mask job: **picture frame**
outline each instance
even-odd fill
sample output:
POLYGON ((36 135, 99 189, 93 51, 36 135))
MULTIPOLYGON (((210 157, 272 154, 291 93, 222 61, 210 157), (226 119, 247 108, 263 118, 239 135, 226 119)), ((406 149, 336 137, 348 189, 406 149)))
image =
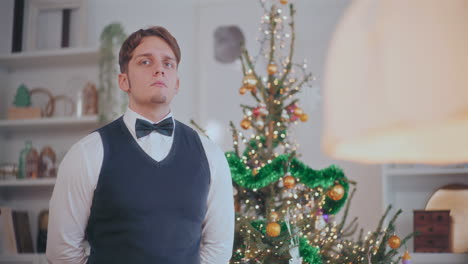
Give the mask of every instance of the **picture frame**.
MULTIPOLYGON (((72 38, 76 41, 73 46, 80 47, 85 47, 87 40, 87 0, 29 0, 27 9, 28 11, 26 26, 26 51, 33 51, 38 49, 38 37, 45 35, 45 38, 49 38, 43 32, 39 32, 41 27, 39 16, 47 12, 56 11, 63 11, 64 13, 68 13, 67 17, 63 17, 62 25, 69 28, 60 30, 61 34, 60 39, 62 43, 59 47, 63 47, 64 38, 69 44, 69 39, 72 38), (70 10, 75 11, 76 15, 73 25, 70 25, 70 10), (69 36, 65 36, 62 34, 69 34, 69 36)), ((51 33, 55 35, 55 31, 51 33)), ((64 46, 69 47, 70 45, 64 46)))

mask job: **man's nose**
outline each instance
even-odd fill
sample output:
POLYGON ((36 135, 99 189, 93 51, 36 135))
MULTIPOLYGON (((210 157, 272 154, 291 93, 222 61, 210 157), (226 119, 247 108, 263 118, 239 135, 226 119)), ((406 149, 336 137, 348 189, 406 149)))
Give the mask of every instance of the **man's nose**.
POLYGON ((162 64, 163 63, 157 62, 156 61, 153 71, 153 75, 157 76, 159 74, 164 75, 165 73, 164 68, 162 64))

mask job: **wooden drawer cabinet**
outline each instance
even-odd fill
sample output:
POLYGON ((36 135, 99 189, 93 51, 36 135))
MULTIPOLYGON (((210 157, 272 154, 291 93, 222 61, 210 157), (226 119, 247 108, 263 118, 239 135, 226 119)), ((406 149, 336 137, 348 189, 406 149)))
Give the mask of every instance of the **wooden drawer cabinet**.
POLYGON ((419 232, 419 235, 415 236, 414 241, 414 252, 450 252, 450 211, 448 210, 433 211, 415 210, 414 213, 414 231, 419 232))

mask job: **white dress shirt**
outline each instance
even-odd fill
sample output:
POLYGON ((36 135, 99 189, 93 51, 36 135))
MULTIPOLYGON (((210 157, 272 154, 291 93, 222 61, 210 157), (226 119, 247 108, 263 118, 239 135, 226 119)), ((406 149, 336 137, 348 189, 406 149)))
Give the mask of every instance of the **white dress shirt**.
MULTIPOLYGON (((88 256, 84 245, 84 237, 94 193, 97 183, 104 156, 102 141, 99 132, 93 132, 72 146, 60 165, 56 182, 50 203, 50 207, 46 255, 49 261, 54 264, 83 264, 87 262, 88 256)), ((202 229, 202 235, 200 252, 202 264, 215 264, 228 263, 232 253, 234 229, 233 191, 229 167, 221 149, 204 136, 199 135, 209 163, 211 178, 210 187, 207 199, 207 210, 202 229)), ((135 131, 135 123, 137 118, 152 122, 128 108, 123 118, 125 124, 133 137, 146 153, 159 162, 169 153, 173 140, 173 136, 166 136, 153 132, 147 136, 137 139, 135 131)), ((170 112, 165 118, 173 116, 170 112)), ((173 135, 177 129, 176 123, 173 135)))

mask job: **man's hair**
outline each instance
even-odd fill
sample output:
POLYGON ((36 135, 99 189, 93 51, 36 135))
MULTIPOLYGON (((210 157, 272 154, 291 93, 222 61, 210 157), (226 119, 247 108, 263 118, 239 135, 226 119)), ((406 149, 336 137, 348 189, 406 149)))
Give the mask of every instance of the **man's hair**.
POLYGON ((169 45, 176 57, 177 66, 181 59, 181 52, 177 41, 166 28, 159 26, 154 26, 146 29, 141 29, 131 34, 123 43, 119 53, 119 64, 121 73, 126 73, 128 70, 128 65, 133 55, 133 52, 143 39, 143 38, 153 36, 158 37, 165 41, 169 45))

